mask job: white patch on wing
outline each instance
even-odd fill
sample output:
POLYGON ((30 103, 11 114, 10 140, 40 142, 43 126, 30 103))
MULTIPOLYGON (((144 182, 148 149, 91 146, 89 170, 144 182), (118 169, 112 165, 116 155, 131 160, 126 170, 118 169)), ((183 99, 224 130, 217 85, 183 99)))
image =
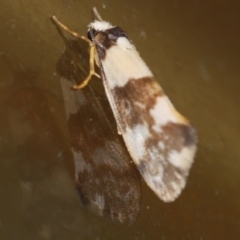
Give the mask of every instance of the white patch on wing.
POLYGON ((174 183, 176 182, 172 182, 170 183, 172 188, 173 188, 175 192, 178 191, 179 187, 178 184, 174 183))
POLYGON ((163 151, 165 148, 165 143, 161 141, 159 142, 158 143, 159 148, 163 151))
POLYGON ((183 147, 183 149, 179 152, 175 150, 170 151, 168 156, 168 160, 172 165, 185 171, 189 169, 190 168, 193 161, 194 156, 195 154, 196 148, 194 145, 190 147, 183 147))
POLYGON ((154 106, 151 110, 150 108, 150 114, 153 118, 155 122, 155 123, 152 127, 152 129, 156 132, 161 133, 162 131, 161 127, 169 122, 176 123, 180 123, 183 121, 182 120, 179 116, 181 115, 177 113, 169 99, 165 96, 161 96, 159 97, 158 97, 154 106))
POLYGON ((125 141, 127 144, 128 149, 131 155, 134 159, 136 164, 139 164, 139 160, 143 158, 145 153, 145 149, 144 145, 146 140, 147 139, 151 136, 150 135, 148 128, 145 125, 139 124, 133 128, 131 129, 127 128, 126 131, 123 136, 125 141))
POLYGON ((105 206, 105 199, 103 195, 96 194, 95 197, 94 201, 93 201, 96 206, 98 206, 100 216, 101 215, 103 215, 103 211, 105 206))
MULTIPOLYGON (((158 156, 158 157, 162 155, 160 154, 159 156, 159 150, 156 146, 152 146, 152 147, 147 149, 147 151, 149 155, 150 159, 156 159, 156 156, 158 156)), ((156 162, 155 160, 154 162, 156 162)))
POLYGON ((139 102, 135 102, 135 105, 143 110, 145 110, 146 106, 147 105, 143 105, 145 104, 139 102))
POLYGON ((154 189, 155 193, 160 196, 160 193, 164 191, 165 191, 166 188, 163 182, 163 177, 164 173, 162 171, 162 174, 157 175, 153 176, 149 175, 148 178, 148 182, 146 183, 150 186, 151 186, 152 189, 154 189), (161 186, 160 188, 156 188, 156 183, 161 186))
POLYGON ((130 79, 136 79, 146 77, 151 77, 153 76, 151 72, 139 55, 134 46, 130 43, 128 39, 124 37, 121 37, 122 40, 120 40, 121 46, 117 45, 112 46, 107 50, 105 59, 102 62, 102 66, 110 89, 114 89, 116 87, 121 87, 125 85, 130 79), (128 48, 131 46, 131 49, 128 48))
POLYGON ((130 42, 126 37, 119 37, 117 40, 117 45, 122 48, 125 49, 134 49, 135 51, 135 46, 132 44, 130 42))
POLYGON ((126 116, 133 114, 132 113, 132 108, 130 107, 130 103, 128 102, 126 102, 125 108, 125 112, 126 116))
POLYGON ((75 174, 76 178, 78 178, 78 174, 84 172, 82 171, 87 171, 89 174, 92 170, 91 166, 90 164, 86 164, 86 163, 81 152, 77 152, 73 149, 72 149, 74 161, 75 170, 75 174))
POLYGON ((108 22, 104 21, 100 21, 96 20, 95 21, 90 23, 88 26, 90 28, 92 28, 98 31, 104 31, 110 28, 111 28, 115 27, 113 26, 108 22))

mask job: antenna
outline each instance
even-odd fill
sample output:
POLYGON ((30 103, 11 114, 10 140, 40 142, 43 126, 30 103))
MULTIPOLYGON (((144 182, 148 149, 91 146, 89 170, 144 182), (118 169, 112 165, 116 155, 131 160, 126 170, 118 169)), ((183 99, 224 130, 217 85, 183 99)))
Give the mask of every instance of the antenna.
POLYGON ((92 12, 93 10, 94 17, 96 20, 103 21, 103 20, 98 12, 96 7, 93 7, 92 12))

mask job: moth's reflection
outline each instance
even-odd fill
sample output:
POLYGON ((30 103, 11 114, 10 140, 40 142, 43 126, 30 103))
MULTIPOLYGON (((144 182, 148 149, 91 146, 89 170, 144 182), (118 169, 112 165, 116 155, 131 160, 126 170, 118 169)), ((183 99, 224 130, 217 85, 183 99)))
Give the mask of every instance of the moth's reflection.
POLYGON ((123 223, 133 223, 138 216, 140 208, 141 191, 139 174, 127 151, 122 139, 117 132, 117 127, 109 105, 99 79, 93 79, 83 90, 72 90, 72 86, 84 79, 87 74, 88 63, 87 46, 84 42, 73 40, 67 40, 58 28, 58 30, 65 43, 66 49, 60 58, 57 64, 57 72, 61 77, 61 83, 67 118, 71 145, 75 166, 76 186, 80 196, 81 203, 88 208, 101 216, 108 215, 112 220, 123 223), (84 53, 82 49, 85 49, 84 53))

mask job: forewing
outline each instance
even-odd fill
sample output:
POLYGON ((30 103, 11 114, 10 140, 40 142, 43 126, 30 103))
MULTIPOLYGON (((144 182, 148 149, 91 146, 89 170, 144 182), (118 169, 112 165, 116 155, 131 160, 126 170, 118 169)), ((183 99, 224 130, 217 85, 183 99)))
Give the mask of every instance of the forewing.
MULTIPOLYGON (((140 57, 138 53, 130 42, 126 45, 125 39, 120 41, 110 47, 102 58, 100 55, 101 62, 100 66, 105 89, 110 103, 120 132, 131 155, 141 174, 147 183, 158 196, 164 201, 173 201, 180 194, 186 183, 186 179, 193 161, 196 149, 196 134, 194 129, 184 117, 177 112, 161 88, 154 79, 150 71, 140 57), (125 45, 121 45, 123 41, 125 45)), ((98 52, 99 46, 96 47, 98 52)))
MULTIPOLYGON (((78 92, 71 89, 73 85, 77 83, 75 78, 80 71, 75 62, 69 66, 75 66, 73 75, 69 76, 61 72, 61 82, 67 116, 71 144, 75 166, 75 170, 76 186, 80 196, 81 201, 83 205, 101 216, 108 215, 112 220, 124 223, 133 223, 138 216, 140 208, 140 200, 141 194, 139 174, 129 155, 121 138, 117 133, 117 128, 108 102, 105 96, 100 94, 88 86, 78 92)), ((73 61, 74 56, 69 56, 69 60, 73 61)), ((64 66, 68 63, 65 59, 64 66)), ((75 46, 74 52, 77 50, 75 46)))

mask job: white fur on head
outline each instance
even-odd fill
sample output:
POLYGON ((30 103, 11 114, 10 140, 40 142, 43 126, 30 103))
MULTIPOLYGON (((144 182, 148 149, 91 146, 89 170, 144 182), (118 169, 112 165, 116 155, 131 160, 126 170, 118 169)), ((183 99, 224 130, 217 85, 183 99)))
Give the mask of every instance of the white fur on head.
POLYGON ((95 21, 90 23, 88 26, 90 28, 92 28, 98 31, 104 31, 110 28, 114 28, 113 27, 110 23, 105 21, 101 21, 95 20, 95 21))

